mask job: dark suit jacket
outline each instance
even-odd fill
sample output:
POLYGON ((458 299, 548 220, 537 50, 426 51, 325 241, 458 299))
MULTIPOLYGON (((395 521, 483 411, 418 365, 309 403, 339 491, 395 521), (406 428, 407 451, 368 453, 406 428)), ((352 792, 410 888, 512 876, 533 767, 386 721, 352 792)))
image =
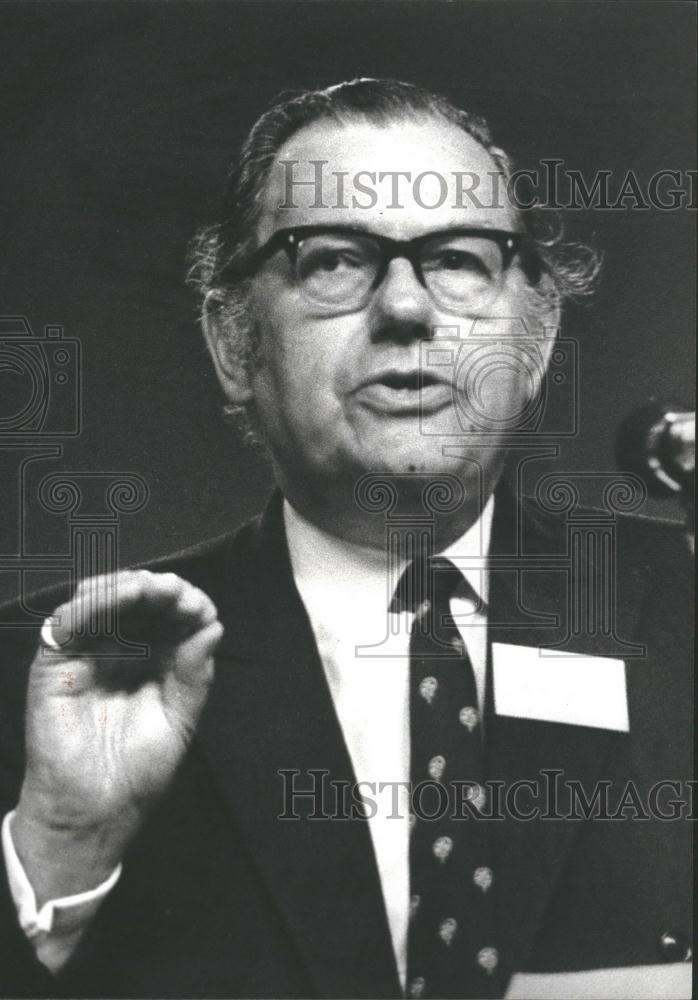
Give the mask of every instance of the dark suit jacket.
MULTIPOLYGON (((292 578, 278 495, 263 516, 229 536, 158 562, 154 569, 175 571, 212 595, 225 626, 214 687, 193 745, 170 788, 127 856, 122 876, 66 970, 55 980, 39 965, 19 928, 6 886, 0 902, 0 995, 4 996, 353 997, 401 995, 369 832, 365 821, 280 820, 283 804, 280 769, 327 769, 332 779, 353 781, 352 771, 309 622, 292 578)), ((689 634, 692 609, 690 563, 679 528, 635 518, 618 518, 615 572, 615 635, 578 625, 570 560, 570 527, 562 516, 545 515, 504 497, 497 502, 493 532, 489 617, 491 640, 535 647, 563 642, 566 650, 618 657, 632 643, 647 647, 645 654, 627 660, 630 733, 504 717, 487 710, 488 775, 503 781, 540 780, 541 770, 558 770, 590 791, 597 780, 609 781, 615 803, 632 780, 642 800, 655 782, 690 778, 692 675, 689 634)), ((683 957, 660 941, 663 933, 691 936, 691 823, 683 819, 578 819, 492 822, 492 844, 498 945, 503 965, 502 990, 512 972, 575 970, 656 963, 683 957)), ((34 628, 2 630, 1 806, 4 812, 16 804, 22 772, 22 713, 27 666, 33 656, 38 632, 34 628)), ((62 596, 53 593, 40 609, 48 614, 62 596)), ((564 814, 570 800, 563 789, 555 808, 564 814)), ((5 621, 17 618, 17 608, 5 613, 5 621)))

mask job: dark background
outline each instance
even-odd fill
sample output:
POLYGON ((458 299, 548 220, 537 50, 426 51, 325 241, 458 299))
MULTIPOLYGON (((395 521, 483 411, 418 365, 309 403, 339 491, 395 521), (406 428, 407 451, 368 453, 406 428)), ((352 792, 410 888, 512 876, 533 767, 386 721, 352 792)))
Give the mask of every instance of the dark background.
MULTIPOLYGON (((659 169, 691 170, 695 152, 695 5, 663 1, 658 3, 437 3, 33 3, 0 5, 0 107, 3 141, 0 190, 2 315, 26 315, 36 332, 53 322, 82 343, 84 368, 81 435, 65 442, 61 461, 40 463, 27 473, 28 497, 19 499, 18 467, 27 450, 0 448, 2 531, 0 555, 17 551, 23 531, 26 552, 66 551, 66 520, 38 509, 32 491, 38 477, 56 470, 134 471, 146 479, 151 493, 148 505, 121 525, 121 561, 153 556, 221 532, 260 508, 271 481, 264 459, 242 447, 220 416, 221 399, 196 324, 196 304, 184 285, 186 244, 198 226, 213 221, 228 162, 253 120, 277 92, 366 74, 402 77, 447 93, 456 103, 488 115, 502 144, 526 167, 541 157, 558 157, 590 178, 599 169, 611 170, 617 182, 630 168, 645 182, 659 169)), ((563 444, 559 469, 612 470, 614 428, 625 413, 650 394, 692 401, 695 262, 693 212, 594 211, 570 213, 568 234, 595 242, 606 254, 604 278, 592 305, 569 309, 563 331, 581 344, 581 433, 563 444)), ((0 371, 5 416, 22 390, 14 374, 0 371)), ((0 572, 0 597, 16 590, 17 576, 0 572)), ((672 503, 652 503, 649 510, 674 518, 681 516, 672 503)))

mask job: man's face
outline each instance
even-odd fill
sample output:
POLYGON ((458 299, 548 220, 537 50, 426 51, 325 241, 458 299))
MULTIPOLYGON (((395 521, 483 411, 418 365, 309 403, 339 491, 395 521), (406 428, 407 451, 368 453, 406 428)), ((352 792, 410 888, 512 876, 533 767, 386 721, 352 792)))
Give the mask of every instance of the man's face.
MULTIPOLYGON (((474 490, 480 466, 488 489, 495 482, 503 463, 502 440, 532 392, 531 377, 519 366, 498 362, 501 337, 521 337, 520 319, 525 312, 525 278, 514 261, 486 312, 435 302, 405 257, 392 259, 382 282, 357 309, 321 310, 306 298, 286 253, 281 249, 264 264, 253 280, 252 309, 260 340, 259 365, 248 383, 264 434, 272 452, 282 488, 296 500, 325 482, 354 481, 365 472, 455 474, 474 490), (431 343, 438 349, 441 340, 458 364, 432 367, 419 381, 431 343), (472 379, 468 374, 468 351, 477 359, 472 379)), ((275 164, 268 181, 257 234, 260 247, 279 229, 301 226, 349 226, 402 241, 454 227, 517 229, 512 207, 494 190, 496 165, 479 143, 453 125, 432 118, 383 126, 358 122, 345 126, 322 122, 297 132, 280 150, 276 161, 295 160, 294 179, 313 178, 312 161, 324 161, 323 207, 315 207, 316 191, 310 186, 295 186, 289 200, 285 180, 287 169, 275 164), (484 207, 478 207, 456 189, 455 175, 466 170, 481 177, 478 195, 484 207), (364 171, 375 173, 375 184, 362 177, 378 195, 375 206, 365 208, 370 199, 358 191, 353 179, 364 171), (378 183, 379 172, 409 171, 410 180, 399 180, 397 204, 389 180, 378 183), (411 180, 426 171, 437 172, 449 186, 444 200, 439 180, 425 177, 415 199, 411 180), (337 191, 337 174, 343 174, 344 192, 337 191)))

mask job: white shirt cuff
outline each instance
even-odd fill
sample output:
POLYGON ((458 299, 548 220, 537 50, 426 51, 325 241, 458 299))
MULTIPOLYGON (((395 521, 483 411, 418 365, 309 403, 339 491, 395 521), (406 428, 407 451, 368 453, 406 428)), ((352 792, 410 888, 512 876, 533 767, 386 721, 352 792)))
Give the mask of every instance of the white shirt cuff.
POLYGON ((102 884, 89 891, 47 901, 38 911, 35 894, 17 854, 11 835, 11 822, 14 815, 14 810, 5 816, 2 825, 2 845, 10 890, 17 911, 19 923, 26 936, 34 943, 39 959, 54 972, 67 959, 72 949, 58 946, 58 939, 64 938, 67 946, 69 938, 73 947, 96 913, 101 903, 119 879, 122 869, 121 863, 102 884))

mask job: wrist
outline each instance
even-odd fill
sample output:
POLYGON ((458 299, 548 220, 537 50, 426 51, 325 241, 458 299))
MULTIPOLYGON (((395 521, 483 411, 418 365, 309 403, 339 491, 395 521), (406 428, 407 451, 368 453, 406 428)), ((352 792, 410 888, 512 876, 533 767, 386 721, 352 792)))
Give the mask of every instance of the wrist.
POLYGON ((123 822, 109 824, 99 823, 70 823, 65 816, 51 817, 43 807, 37 809, 30 798, 22 796, 10 824, 10 833, 16 854, 36 897, 37 908, 50 900, 87 892, 106 881, 120 863, 130 838, 123 822))

